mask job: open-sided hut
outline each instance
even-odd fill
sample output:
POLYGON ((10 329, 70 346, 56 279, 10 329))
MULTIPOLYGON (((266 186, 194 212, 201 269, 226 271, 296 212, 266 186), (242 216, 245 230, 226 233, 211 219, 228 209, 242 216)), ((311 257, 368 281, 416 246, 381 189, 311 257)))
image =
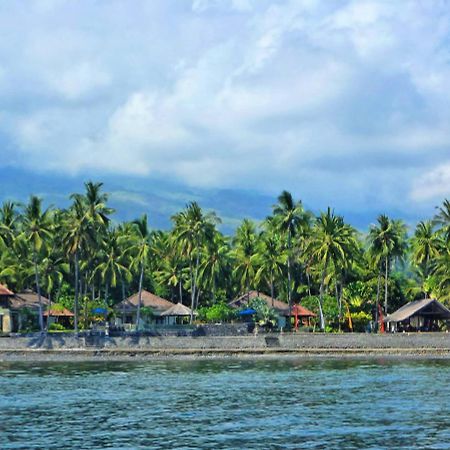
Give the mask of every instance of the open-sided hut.
MULTIPOLYGON (((144 313, 141 317, 142 323, 153 324, 164 324, 166 319, 161 314, 175 305, 171 302, 145 290, 143 290, 141 294, 141 308, 150 308, 152 315, 151 317, 147 316, 144 313)), ((139 293, 135 293, 115 306, 118 317, 117 325, 122 325, 126 328, 130 328, 136 324, 139 293)))
POLYGON ((275 309, 280 318, 278 325, 280 327, 285 327, 289 317, 293 317, 297 316, 298 323, 302 323, 301 324, 309 327, 311 318, 315 317, 314 313, 300 305, 294 305, 291 311, 289 315, 289 305, 286 303, 257 291, 252 290, 231 301, 228 305, 233 308, 239 309, 248 306, 251 299, 259 298, 265 301, 268 307, 275 309), (294 306, 298 309, 294 310, 294 306))
POLYGON ((165 318, 167 325, 184 324, 189 322, 192 311, 190 308, 180 303, 177 303, 167 310, 161 313, 161 316, 165 318))
POLYGON ((408 303, 396 311, 385 318, 388 331, 438 331, 440 323, 446 322, 450 320, 450 310, 435 299, 423 299, 408 303))
POLYGON ((51 308, 43 313, 44 319, 48 320, 47 321, 47 325, 50 325, 52 323, 58 323, 67 328, 71 327, 71 321, 74 317, 74 313, 66 308, 62 307, 56 307, 51 308))

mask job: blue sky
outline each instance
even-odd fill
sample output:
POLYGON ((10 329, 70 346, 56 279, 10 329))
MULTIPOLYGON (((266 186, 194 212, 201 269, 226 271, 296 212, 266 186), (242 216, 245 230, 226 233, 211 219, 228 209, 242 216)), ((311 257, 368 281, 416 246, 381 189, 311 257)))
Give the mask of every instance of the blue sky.
POLYGON ((285 188, 314 209, 333 205, 337 210, 374 217, 381 211, 407 217, 430 214, 450 192, 450 1, 364 1, 303 0, 293 1, 239 0, 116 0, 13 0, 0 2, 0 165, 43 174, 73 177, 95 174, 96 178, 125 176, 143 180, 163 178, 188 188, 249 190, 273 197, 285 188))

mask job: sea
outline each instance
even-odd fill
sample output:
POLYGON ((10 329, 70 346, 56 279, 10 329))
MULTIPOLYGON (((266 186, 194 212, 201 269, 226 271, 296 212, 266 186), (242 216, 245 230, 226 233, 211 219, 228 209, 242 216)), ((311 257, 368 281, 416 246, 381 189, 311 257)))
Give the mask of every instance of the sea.
POLYGON ((0 362, 0 449, 312 449, 450 449, 450 361, 445 359, 345 358, 319 358, 287 357, 279 358, 167 359, 142 361, 58 362, 0 362))

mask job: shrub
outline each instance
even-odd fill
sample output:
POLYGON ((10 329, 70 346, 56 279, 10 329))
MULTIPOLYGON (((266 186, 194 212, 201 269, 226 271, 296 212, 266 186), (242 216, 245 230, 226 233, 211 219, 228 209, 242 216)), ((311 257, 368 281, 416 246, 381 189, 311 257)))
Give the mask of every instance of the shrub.
POLYGON ((48 328, 49 331, 66 331, 66 329, 62 324, 54 322, 55 323, 51 323, 48 328))
POLYGON ((235 316, 235 311, 226 304, 221 302, 212 306, 200 308, 198 311, 199 316, 199 320, 208 322, 213 323, 220 322, 224 322, 232 320, 235 316))

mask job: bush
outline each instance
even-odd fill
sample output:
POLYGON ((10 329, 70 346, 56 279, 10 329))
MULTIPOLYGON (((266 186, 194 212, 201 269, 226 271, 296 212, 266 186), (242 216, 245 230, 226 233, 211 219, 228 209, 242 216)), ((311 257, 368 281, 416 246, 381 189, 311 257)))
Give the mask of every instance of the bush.
POLYGON ((66 329, 62 324, 54 322, 55 323, 51 323, 48 328, 49 331, 66 331, 66 329))
POLYGON ((198 316, 199 320, 211 323, 226 322, 232 320, 235 316, 235 311, 226 304, 221 302, 212 306, 200 308, 198 311, 198 316))

